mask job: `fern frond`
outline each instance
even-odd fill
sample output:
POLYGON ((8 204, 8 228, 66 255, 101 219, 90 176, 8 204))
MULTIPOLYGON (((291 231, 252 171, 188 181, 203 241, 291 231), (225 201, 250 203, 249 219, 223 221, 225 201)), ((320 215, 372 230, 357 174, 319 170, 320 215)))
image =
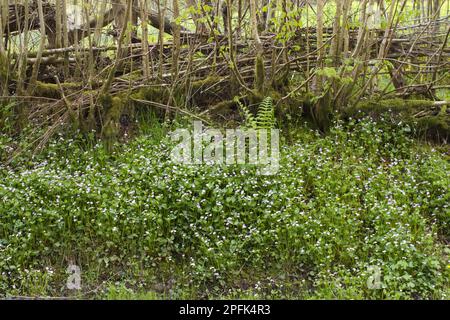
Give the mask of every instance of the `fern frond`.
POLYGON ((258 114, 256 119, 257 125, 258 128, 265 129, 270 129, 274 127, 276 122, 275 117, 275 112, 272 98, 270 97, 266 97, 260 105, 258 110, 258 114))
POLYGON ((248 127, 256 129, 257 127, 257 122, 254 116, 251 112, 247 106, 245 106, 236 96, 235 100, 238 105, 240 109, 243 114, 245 121, 245 125, 248 127))
POLYGON ((244 117, 245 121, 245 126, 250 128, 257 129, 270 129, 274 128, 276 123, 274 106, 272 98, 270 97, 265 98, 259 106, 256 118, 247 106, 245 106, 236 96, 235 100, 239 107, 244 117))

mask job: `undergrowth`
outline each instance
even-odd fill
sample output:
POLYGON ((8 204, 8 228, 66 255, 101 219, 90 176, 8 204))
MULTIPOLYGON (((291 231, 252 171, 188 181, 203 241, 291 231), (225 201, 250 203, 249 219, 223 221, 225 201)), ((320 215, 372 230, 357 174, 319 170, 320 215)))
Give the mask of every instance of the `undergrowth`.
MULTIPOLYGON (((409 139, 402 128, 394 129, 367 120, 348 124, 336 123, 325 137, 304 127, 293 144, 282 146, 280 172, 273 176, 259 176, 252 166, 185 166, 168 161, 172 144, 160 128, 155 136, 149 132, 108 154, 100 143, 81 147, 78 141, 61 137, 54 140, 45 152, 31 160, 17 161, 14 166, 3 164, 0 169, 0 296, 69 296, 89 298, 173 298, 276 298, 315 299, 334 298, 448 299, 450 294, 449 240, 450 236, 450 162, 438 151, 409 139), (66 286, 68 264, 75 264, 81 267, 81 290, 71 292, 66 286), (374 266, 381 270, 381 287, 370 290, 366 283, 374 266)), ((1 140, 1 150, 5 149, 7 141, 1 140)))

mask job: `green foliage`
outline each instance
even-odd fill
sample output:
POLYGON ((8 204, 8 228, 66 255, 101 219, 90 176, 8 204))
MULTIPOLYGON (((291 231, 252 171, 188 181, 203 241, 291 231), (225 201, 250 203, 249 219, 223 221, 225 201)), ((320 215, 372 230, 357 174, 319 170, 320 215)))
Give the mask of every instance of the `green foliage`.
POLYGON ((396 299, 429 298, 449 299, 450 278, 448 251, 445 244, 449 237, 450 221, 449 161, 435 150, 417 145, 405 135, 403 126, 395 130, 368 121, 333 124, 326 137, 305 129, 294 144, 282 147, 280 172, 274 176, 258 176, 255 168, 239 166, 186 166, 170 162, 169 153, 174 144, 167 139, 157 142, 151 136, 143 136, 109 154, 99 145, 86 149, 74 141, 61 137, 52 142, 45 154, 34 158, 31 163, 0 168, 0 295, 73 295, 65 288, 67 264, 75 263, 82 268, 82 291, 75 293, 81 296, 129 299, 136 298, 203 298, 226 297, 287 298, 392 298, 396 299), (370 266, 380 266, 382 286, 377 291, 367 287, 370 266))
MULTIPOLYGON (((272 31, 276 33, 276 38, 281 44, 285 45, 297 35, 297 31, 304 26, 305 22, 304 16, 302 14, 303 9, 298 7, 290 7, 287 13, 281 8, 272 8, 280 13, 271 19, 272 31)), ((285 5, 292 6, 289 2, 285 5)), ((294 48, 295 51, 298 48, 294 48)))
POLYGON ((115 286, 112 285, 108 288, 104 298, 111 300, 159 300, 163 298, 163 297, 154 292, 135 292, 131 289, 123 285, 115 286))
POLYGON ((276 123, 275 112, 275 107, 273 103, 273 99, 270 97, 266 97, 261 103, 258 108, 257 116, 255 117, 248 107, 243 104, 238 98, 235 98, 235 101, 238 105, 244 117, 246 126, 253 129, 269 129, 274 128, 276 123))
POLYGON ((16 103, 14 102, 9 102, 11 103, 0 104, 0 134, 7 134, 11 135, 13 133, 14 125, 14 108, 16 107, 16 103))
POLYGON ((244 117, 245 123, 247 127, 254 128, 257 126, 256 120, 253 114, 247 106, 245 105, 236 97, 235 100, 239 107, 244 117))
POLYGON ((335 82, 341 84, 352 84, 353 80, 350 75, 353 67, 349 65, 354 62, 349 60, 344 62, 347 63, 340 68, 328 67, 324 67, 316 70, 316 75, 326 79, 325 80, 327 85, 323 85, 323 87, 328 88, 331 83, 335 82))

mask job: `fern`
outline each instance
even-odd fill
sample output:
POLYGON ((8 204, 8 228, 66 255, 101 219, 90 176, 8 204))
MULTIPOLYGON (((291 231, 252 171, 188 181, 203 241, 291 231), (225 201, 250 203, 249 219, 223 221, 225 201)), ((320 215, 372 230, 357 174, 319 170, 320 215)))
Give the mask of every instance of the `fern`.
POLYGON ((234 99, 240 108, 245 120, 245 125, 250 128, 255 129, 269 129, 274 128, 276 122, 275 117, 275 113, 273 101, 271 97, 267 97, 261 103, 258 108, 257 116, 255 117, 252 113, 247 106, 246 106, 237 98, 234 99))
POLYGON ((257 122, 254 116, 251 112, 248 107, 243 104, 239 99, 240 98, 236 97, 235 100, 244 116, 246 126, 251 128, 256 129, 257 127, 257 122))
POLYGON ((257 124, 257 128, 262 129, 269 129, 274 128, 275 124, 275 112, 272 98, 270 97, 266 97, 260 105, 258 111, 257 119, 256 120, 257 124))

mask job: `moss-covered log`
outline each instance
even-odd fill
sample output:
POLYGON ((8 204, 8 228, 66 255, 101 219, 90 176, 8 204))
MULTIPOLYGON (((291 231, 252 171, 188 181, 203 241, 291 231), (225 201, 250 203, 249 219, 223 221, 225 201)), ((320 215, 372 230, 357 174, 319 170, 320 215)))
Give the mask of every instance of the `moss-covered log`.
POLYGON ((81 83, 73 83, 71 82, 61 83, 61 88, 58 84, 54 83, 47 83, 39 81, 36 82, 35 92, 35 96, 37 97, 41 97, 55 99, 61 99, 62 97, 61 89, 70 91, 73 90, 80 89, 83 87, 81 83))
POLYGON ((344 111, 344 117, 359 119, 365 117, 369 117, 375 120, 380 120, 388 118, 396 124, 403 123, 408 124, 416 135, 425 136, 433 140, 441 142, 446 142, 450 141, 450 108, 448 108, 449 103, 445 101, 415 100, 391 99, 376 101, 364 101, 353 107, 349 108, 344 111))

